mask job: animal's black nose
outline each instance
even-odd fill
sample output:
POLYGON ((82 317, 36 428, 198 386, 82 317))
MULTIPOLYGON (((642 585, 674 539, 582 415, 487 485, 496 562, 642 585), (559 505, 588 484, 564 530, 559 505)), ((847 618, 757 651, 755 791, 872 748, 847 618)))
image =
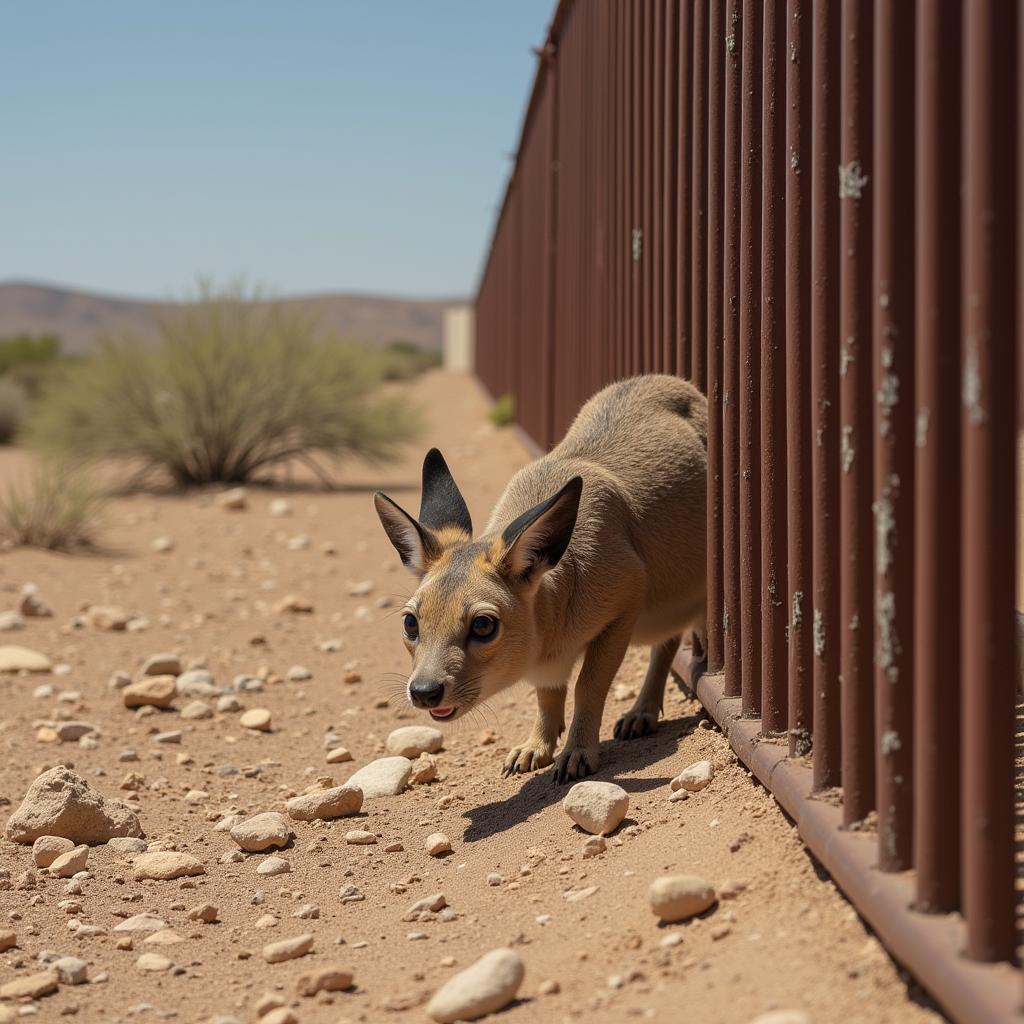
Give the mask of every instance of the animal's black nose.
POLYGON ((411 683, 409 689, 412 702, 415 706, 426 708, 438 707, 443 697, 445 687, 442 683, 434 681, 416 681, 411 683))

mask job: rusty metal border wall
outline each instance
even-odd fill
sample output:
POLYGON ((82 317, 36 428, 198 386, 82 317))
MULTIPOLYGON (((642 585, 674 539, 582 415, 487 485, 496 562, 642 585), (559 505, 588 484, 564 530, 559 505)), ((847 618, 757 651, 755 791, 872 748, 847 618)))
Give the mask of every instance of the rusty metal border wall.
POLYGON ((542 46, 517 153, 477 295, 477 373, 492 396, 513 395, 519 428, 542 451, 557 442, 586 398, 614 379, 646 371, 689 375, 709 395, 708 666, 697 672, 684 651, 678 664, 741 758, 795 820, 803 838, 888 946, 957 1021, 1021 1020, 1014 829, 1014 638, 1016 429, 1022 422, 1024 100, 1024 14, 1010 0, 561 0, 542 46))

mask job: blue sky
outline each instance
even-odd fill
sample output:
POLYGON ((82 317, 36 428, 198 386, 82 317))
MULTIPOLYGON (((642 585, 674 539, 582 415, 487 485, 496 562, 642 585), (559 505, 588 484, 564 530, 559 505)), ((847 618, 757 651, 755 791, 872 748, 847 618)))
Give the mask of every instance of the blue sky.
POLYGON ((164 296, 186 292, 201 273, 222 281, 239 275, 281 294, 336 290, 433 295, 468 294, 475 286, 533 75, 532 46, 541 42, 555 0, 307 0, 292 4, 247 0, 60 0, 0 4, 0 280, 31 279, 124 295, 164 296))

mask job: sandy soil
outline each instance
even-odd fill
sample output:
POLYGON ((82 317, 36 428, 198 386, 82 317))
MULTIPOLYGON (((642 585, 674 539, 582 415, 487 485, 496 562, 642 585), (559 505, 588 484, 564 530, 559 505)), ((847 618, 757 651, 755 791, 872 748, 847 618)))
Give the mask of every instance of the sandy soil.
MULTIPOLYGON (((604 744, 599 778, 617 781, 631 793, 630 813, 601 857, 582 859, 583 835, 568 821, 548 774, 504 780, 498 772, 506 750, 524 735, 533 716, 532 695, 521 687, 449 730, 439 759, 440 781, 365 804, 359 819, 296 825, 290 873, 268 878, 255 873, 263 855, 220 864, 235 843, 212 826, 224 811, 283 810, 284 800, 326 774, 339 781, 382 752, 390 729, 422 720, 389 696, 406 663, 396 616, 379 599, 401 602, 411 585, 374 516, 369 493, 379 485, 415 511, 420 453, 432 442, 441 445, 479 521, 526 454, 512 433, 485 424, 483 397, 465 378, 434 374, 412 386, 431 419, 429 433, 401 463, 381 471, 352 467, 341 492, 251 489, 248 511, 227 513, 206 495, 130 497, 112 503, 105 534, 110 553, 72 557, 23 550, 0 556, 0 609, 31 581, 57 614, 0 639, 44 651, 70 671, 48 677, 0 678, 0 809, 4 821, 39 771, 66 762, 110 795, 131 770, 145 779, 137 796, 147 837, 199 857, 208 873, 185 881, 133 883, 128 859, 105 847, 94 848, 78 911, 62 908, 67 883, 38 874, 34 889, 0 891, 0 926, 17 930, 18 947, 0 955, 0 984, 33 971, 40 950, 59 950, 87 960, 93 984, 65 988, 37 1004, 39 1021, 76 1013, 76 1021, 203 1021, 225 1014, 252 1023, 260 995, 273 991, 290 1001, 301 1024, 426 1020, 423 1004, 442 982, 492 947, 511 944, 526 962, 526 982, 502 1022, 662 1020, 743 1023, 773 1008, 805 1009, 815 1024, 938 1020, 803 847, 772 799, 736 762, 697 704, 670 684, 664 722, 652 740, 604 744), (244 704, 272 711, 273 732, 249 734, 229 712, 190 722, 171 709, 145 718, 127 710, 107 680, 116 669, 136 673, 145 656, 167 650, 206 665, 225 686, 238 674, 267 671, 281 678, 296 664, 313 671, 309 682, 269 681, 262 693, 239 693, 244 704), (719 886, 743 882, 743 891, 689 924, 660 928, 645 897, 650 880, 665 872, 700 874, 719 886), (177 966, 151 975, 135 967, 144 944, 120 951, 112 933, 78 937, 68 929, 69 915, 106 929, 143 910, 161 916, 184 941, 159 948, 177 966), (294 989, 298 974, 336 961, 354 970, 355 991, 302 999, 294 989), (68 624, 88 604, 116 604, 149 620, 144 631, 109 633, 68 624), (96 749, 37 742, 36 723, 61 718, 87 720, 101 731, 96 749), (669 803, 668 781, 687 765, 706 757, 717 766, 715 782, 685 802, 669 803), (310 931, 315 950, 299 960, 268 966, 259 955, 264 943, 310 931), (409 924, 401 919, 415 899, 443 891, 458 920, 409 924), (355 761, 327 766, 322 741, 330 730, 342 735, 355 761), (311 599, 312 615, 274 615, 272 605, 289 592, 311 599), (451 837, 453 854, 437 861, 423 851, 424 837, 439 830, 451 837), (219 907, 219 924, 190 922, 185 910, 204 901, 219 907), (380 835, 377 846, 346 846, 342 836, 354 826, 380 835), (295 510, 289 518, 271 517, 267 506, 285 494, 295 510), (175 538, 174 552, 158 555, 150 546, 162 534, 175 538), (180 746, 154 743, 156 732, 181 729, 180 746), (369 596, 348 596, 350 582, 373 580, 369 596), (365 901, 342 904, 339 891, 355 884, 365 901), (291 551, 288 539, 305 534, 311 546, 291 551), (310 903, 320 909, 316 920, 294 916, 310 903), (269 930, 254 927, 268 913, 280 920, 269 930), (558 981, 557 994, 539 994, 547 980, 558 981), (334 654, 318 646, 333 638, 342 642, 334 654), (53 696, 32 696, 47 681, 53 696), (404 851, 382 852, 395 839, 404 851), (190 789, 208 794, 189 803, 190 789), (118 760, 129 749, 139 762, 118 760), (342 682, 354 670, 362 682, 342 682)), ((16 882, 31 865, 30 849, 0 840, 0 865, 16 882)), ((645 652, 632 650, 616 682, 628 690, 642 680, 645 652)), ((604 736, 627 705, 621 694, 607 707, 604 736)), ((19 463, 16 452, 0 455, 0 481, 19 463)))

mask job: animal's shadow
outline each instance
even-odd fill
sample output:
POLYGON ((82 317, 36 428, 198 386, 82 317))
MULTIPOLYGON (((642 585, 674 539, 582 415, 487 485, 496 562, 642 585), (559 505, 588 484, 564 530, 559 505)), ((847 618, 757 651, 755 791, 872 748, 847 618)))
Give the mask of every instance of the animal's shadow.
MULTIPOLYGON (((626 775, 675 755, 680 740, 691 733, 704 715, 700 714, 662 721, 654 734, 637 740, 620 741, 611 739, 601 742, 599 771, 592 778, 599 781, 614 781, 629 792, 645 792, 667 785, 671 776, 643 778, 626 775)), ((495 785, 503 790, 518 783, 520 788, 489 803, 468 808, 463 816, 470 821, 462 839, 467 842, 480 841, 515 827, 550 805, 562 800, 570 787, 555 785, 551 767, 530 775, 514 776, 507 780, 496 775, 495 785)))

